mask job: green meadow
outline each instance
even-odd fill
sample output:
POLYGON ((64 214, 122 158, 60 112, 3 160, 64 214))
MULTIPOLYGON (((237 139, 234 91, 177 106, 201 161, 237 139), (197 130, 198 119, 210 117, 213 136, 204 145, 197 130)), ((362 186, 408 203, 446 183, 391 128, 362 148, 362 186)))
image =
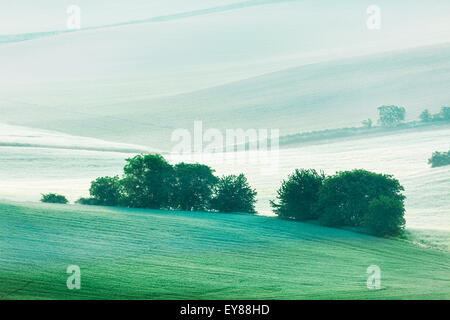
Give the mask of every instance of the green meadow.
POLYGON ((21 203, 2 203, 0 209, 0 299, 450 299, 450 253, 418 246, 405 241, 384 239, 342 230, 260 216, 237 214, 168 211, 21 203), (65 284, 69 275, 65 271, 70 264, 81 268, 81 290, 69 290, 65 284), (367 289, 367 268, 372 265, 381 267, 381 290, 367 289))

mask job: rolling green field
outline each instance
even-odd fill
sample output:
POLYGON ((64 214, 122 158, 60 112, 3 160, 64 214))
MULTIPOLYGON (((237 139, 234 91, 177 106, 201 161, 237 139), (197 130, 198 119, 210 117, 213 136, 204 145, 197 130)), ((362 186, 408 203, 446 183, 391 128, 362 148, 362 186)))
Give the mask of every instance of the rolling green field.
POLYGON ((382 239, 347 231, 281 220, 269 217, 233 214, 194 213, 60 205, 0 203, 0 299, 450 299, 450 253, 418 247, 404 241, 382 239), (67 275, 66 268, 70 265, 78 265, 81 269, 81 290, 68 290, 66 286, 67 275), (370 290, 366 288, 367 268, 370 264, 381 267, 381 290, 370 290))

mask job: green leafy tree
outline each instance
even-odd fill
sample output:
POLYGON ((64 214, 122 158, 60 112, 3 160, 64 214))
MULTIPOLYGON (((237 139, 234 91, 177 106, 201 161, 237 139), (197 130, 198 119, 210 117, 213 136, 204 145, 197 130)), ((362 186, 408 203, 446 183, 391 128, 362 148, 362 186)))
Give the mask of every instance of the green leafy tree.
POLYGON ((174 169, 160 154, 150 154, 146 155, 138 155, 125 161, 128 161, 124 168, 124 177, 122 181, 124 196, 124 204, 130 207, 145 208, 152 208, 157 209, 170 207, 170 200, 175 180, 174 169))
POLYGON ((84 202, 84 204, 94 204, 108 206, 117 206, 121 200, 123 193, 122 189, 121 181, 117 175, 113 177, 101 177, 91 182, 90 193, 93 200, 90 201, 82 200, 79 202, 84 202))
POLYGON ((381 195, 380 197, 371 201, 369 205, 367 214, 363 217, 362 226, 371 234, 382 237, 389 236, 398 236, 403 232, 405 224, 404 213, 405 215, 405 209, 403 203, 400 201, 381 195))
POLYGON ((378 107, 379 115, 379 121, 382 126, 393 127, 398 125, 403 121, 405 120, 405 112, 406 114, 405 108, 392 105, 388 105, 390 106, 384 106, 378 107))
POLYGON ((422 122, 431 122, 433 120, 433 116, 432 115, 427 108, 426 110, 425 110, 420 114, 420 118, 422 122))
POLYGON ((305 220, 317 218, 315 210, 315 206, 318 200, 319 190, 322 185, 325 176, 323 172, 319 173, 313 169, 306 170, 306 169, 297 170, 287 178, 289 179, 283 181, 281 186, 277 192, 277 202, 273 201, 270 202, 273 209, 274 213, 281 217, 299 220, 305 220))
POLYGON ((318 209, 319 220, 321 224, 329 226, 349 226, 360 227, 363 216, 367 213, 370 201, 383 195, 388 197, 403 204, 405 198, 402 192, 404 189, 400 184, 398 180, 389 175, 379 174, 360 169, 349 171, 339 172, 332 176, 326 178, 319 192, 318 209))
POLYGON ((68 203, 68 201, 65 196, 53 193, 50 193, 46 194, 42 194, 41 201, 42 202, 47 203, 66 204, 68 203))
POLYGON ((257 192, 251 188, 246 178, 243 174, 237 175, 239 176, 233 175, 223 176, 217 183, 214 188, 213 196, 210 203, 210 208, 220 212, 232 212, 255 213, 254 204, 255 206, 257 192))
POLYGON ((206 210, 208 207, 211 199, 213 186, 217 183, 218 179, 213 173, 214 171, 209 166, 198 164, 192 164, 180 163, 174 166, 175 172, 175 179, 171 202, 171 207, 173 208, 190 211, 191 210, 206 210))

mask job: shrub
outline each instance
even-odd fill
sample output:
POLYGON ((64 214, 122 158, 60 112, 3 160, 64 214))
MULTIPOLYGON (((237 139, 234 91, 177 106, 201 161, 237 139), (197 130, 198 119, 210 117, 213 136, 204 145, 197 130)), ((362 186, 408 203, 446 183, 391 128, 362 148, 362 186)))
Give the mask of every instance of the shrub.
POLYGON ((363 170, 354 170, 352 171, 339 172, 332 176, 326 178, 319 192, 318 209, 319 220, 321 224, 329 226, 352 226, 357 227, 361 226, 363 216, 367 213, 370 202, 375 199, 383 195, 401 203, 402 205, 405 198, 403 194, 401 193, 404 189, 397 180, 390 175, 379 174, 363 170))
POLYGON ((213 196, 210 203, 210 208, 220 212, 234 212, 255 213, 255 209, 254 206, 256 202, 255 198, 257 194, 255 190, 251 188, 246 178, 243 174, 237 175, 239 176, 233 175, 223 176, 214 187, 213 196))
POLYGON ((277 192, 277 198, 278 202, 271 201, 271 205, 274 209, 274 213, 281 217, 299 220, 305 220, 317 218, 315 211, 315 206, 318 199, 319 190, 325 178, 324 172, 318 173, 315 169, 304 170, 306 169, 297 170, 293 174, 289 176, 287 180, 283 181, 281 186, 277 192))
POLYGON ((402 202, 382 195, 378 198, 371 201, 369 205, 367 214, 363 217, 362 225, 369 233, 378 236, 398 236, 403 232, 405 224, 404 214, 405 210, 402 202))
POLYGON ((124 203, 126 206, 138 208, 152 208, 157 209, 170 207, 170 198, 175 180, 174 169, 160 154, 150 154, 146 155, 138 155, 125 161, 128 161, 124 168, 124 177, 121 182, 123 187, 124 203))
POLYGON ((46 203, 52 203, 63 204, 67 204, 68 202, 68 201, 65 196, 53 193, 48 193, 50 194, 42 194, 42 197, 40 201, 46 203))
POLYGON ((443 166, 450 165, 450 151, 446 152, 435 152, 433 153, 431 158, 429 160, 428 158, 428 163, 431 164, 432 167, 438 167, 443 166))
POLYGON ((85 204, 92 204, 108 206, 117 206, 122 196, 122 189, 121 182, 118 176, 112 177, 101 177, 91 182, 90 193, 92 199, 84 199, 85 204))
POLYGON ((206 210, 208 207, 211 199, 213 186, 217 183, 218 179, 213 173, 214 171, 209 166, 198 164, 192 164, 180 163, 174 166, 175 174, 175 180, 172 192, 171 207, 175 209, 188 210, 206 210))
POLYGON ((93 198, 84 198, 82 197, 75 201, 76 204, 87 205, 100 205, 98 201, 99 200, 97 200, 93 198))

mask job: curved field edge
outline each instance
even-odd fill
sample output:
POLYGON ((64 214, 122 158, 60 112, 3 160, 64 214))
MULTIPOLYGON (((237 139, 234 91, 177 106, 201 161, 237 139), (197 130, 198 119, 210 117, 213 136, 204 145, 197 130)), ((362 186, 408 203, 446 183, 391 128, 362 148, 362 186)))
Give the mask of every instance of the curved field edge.
POLYGON ((56 205, 0 203, 0 299, 450 299, 450 253, 423 248, 401 241, 377 238, 342 230, 260 216, 233 214, 221 214, 56 205), (66 268, 70 265, 78 265, 81 269, 81 290, 68 290, 66 268), (366 284, 368 275, 366 271, 369 265, 378 265, 381 269, 381 290, 368 290, 366 284))

